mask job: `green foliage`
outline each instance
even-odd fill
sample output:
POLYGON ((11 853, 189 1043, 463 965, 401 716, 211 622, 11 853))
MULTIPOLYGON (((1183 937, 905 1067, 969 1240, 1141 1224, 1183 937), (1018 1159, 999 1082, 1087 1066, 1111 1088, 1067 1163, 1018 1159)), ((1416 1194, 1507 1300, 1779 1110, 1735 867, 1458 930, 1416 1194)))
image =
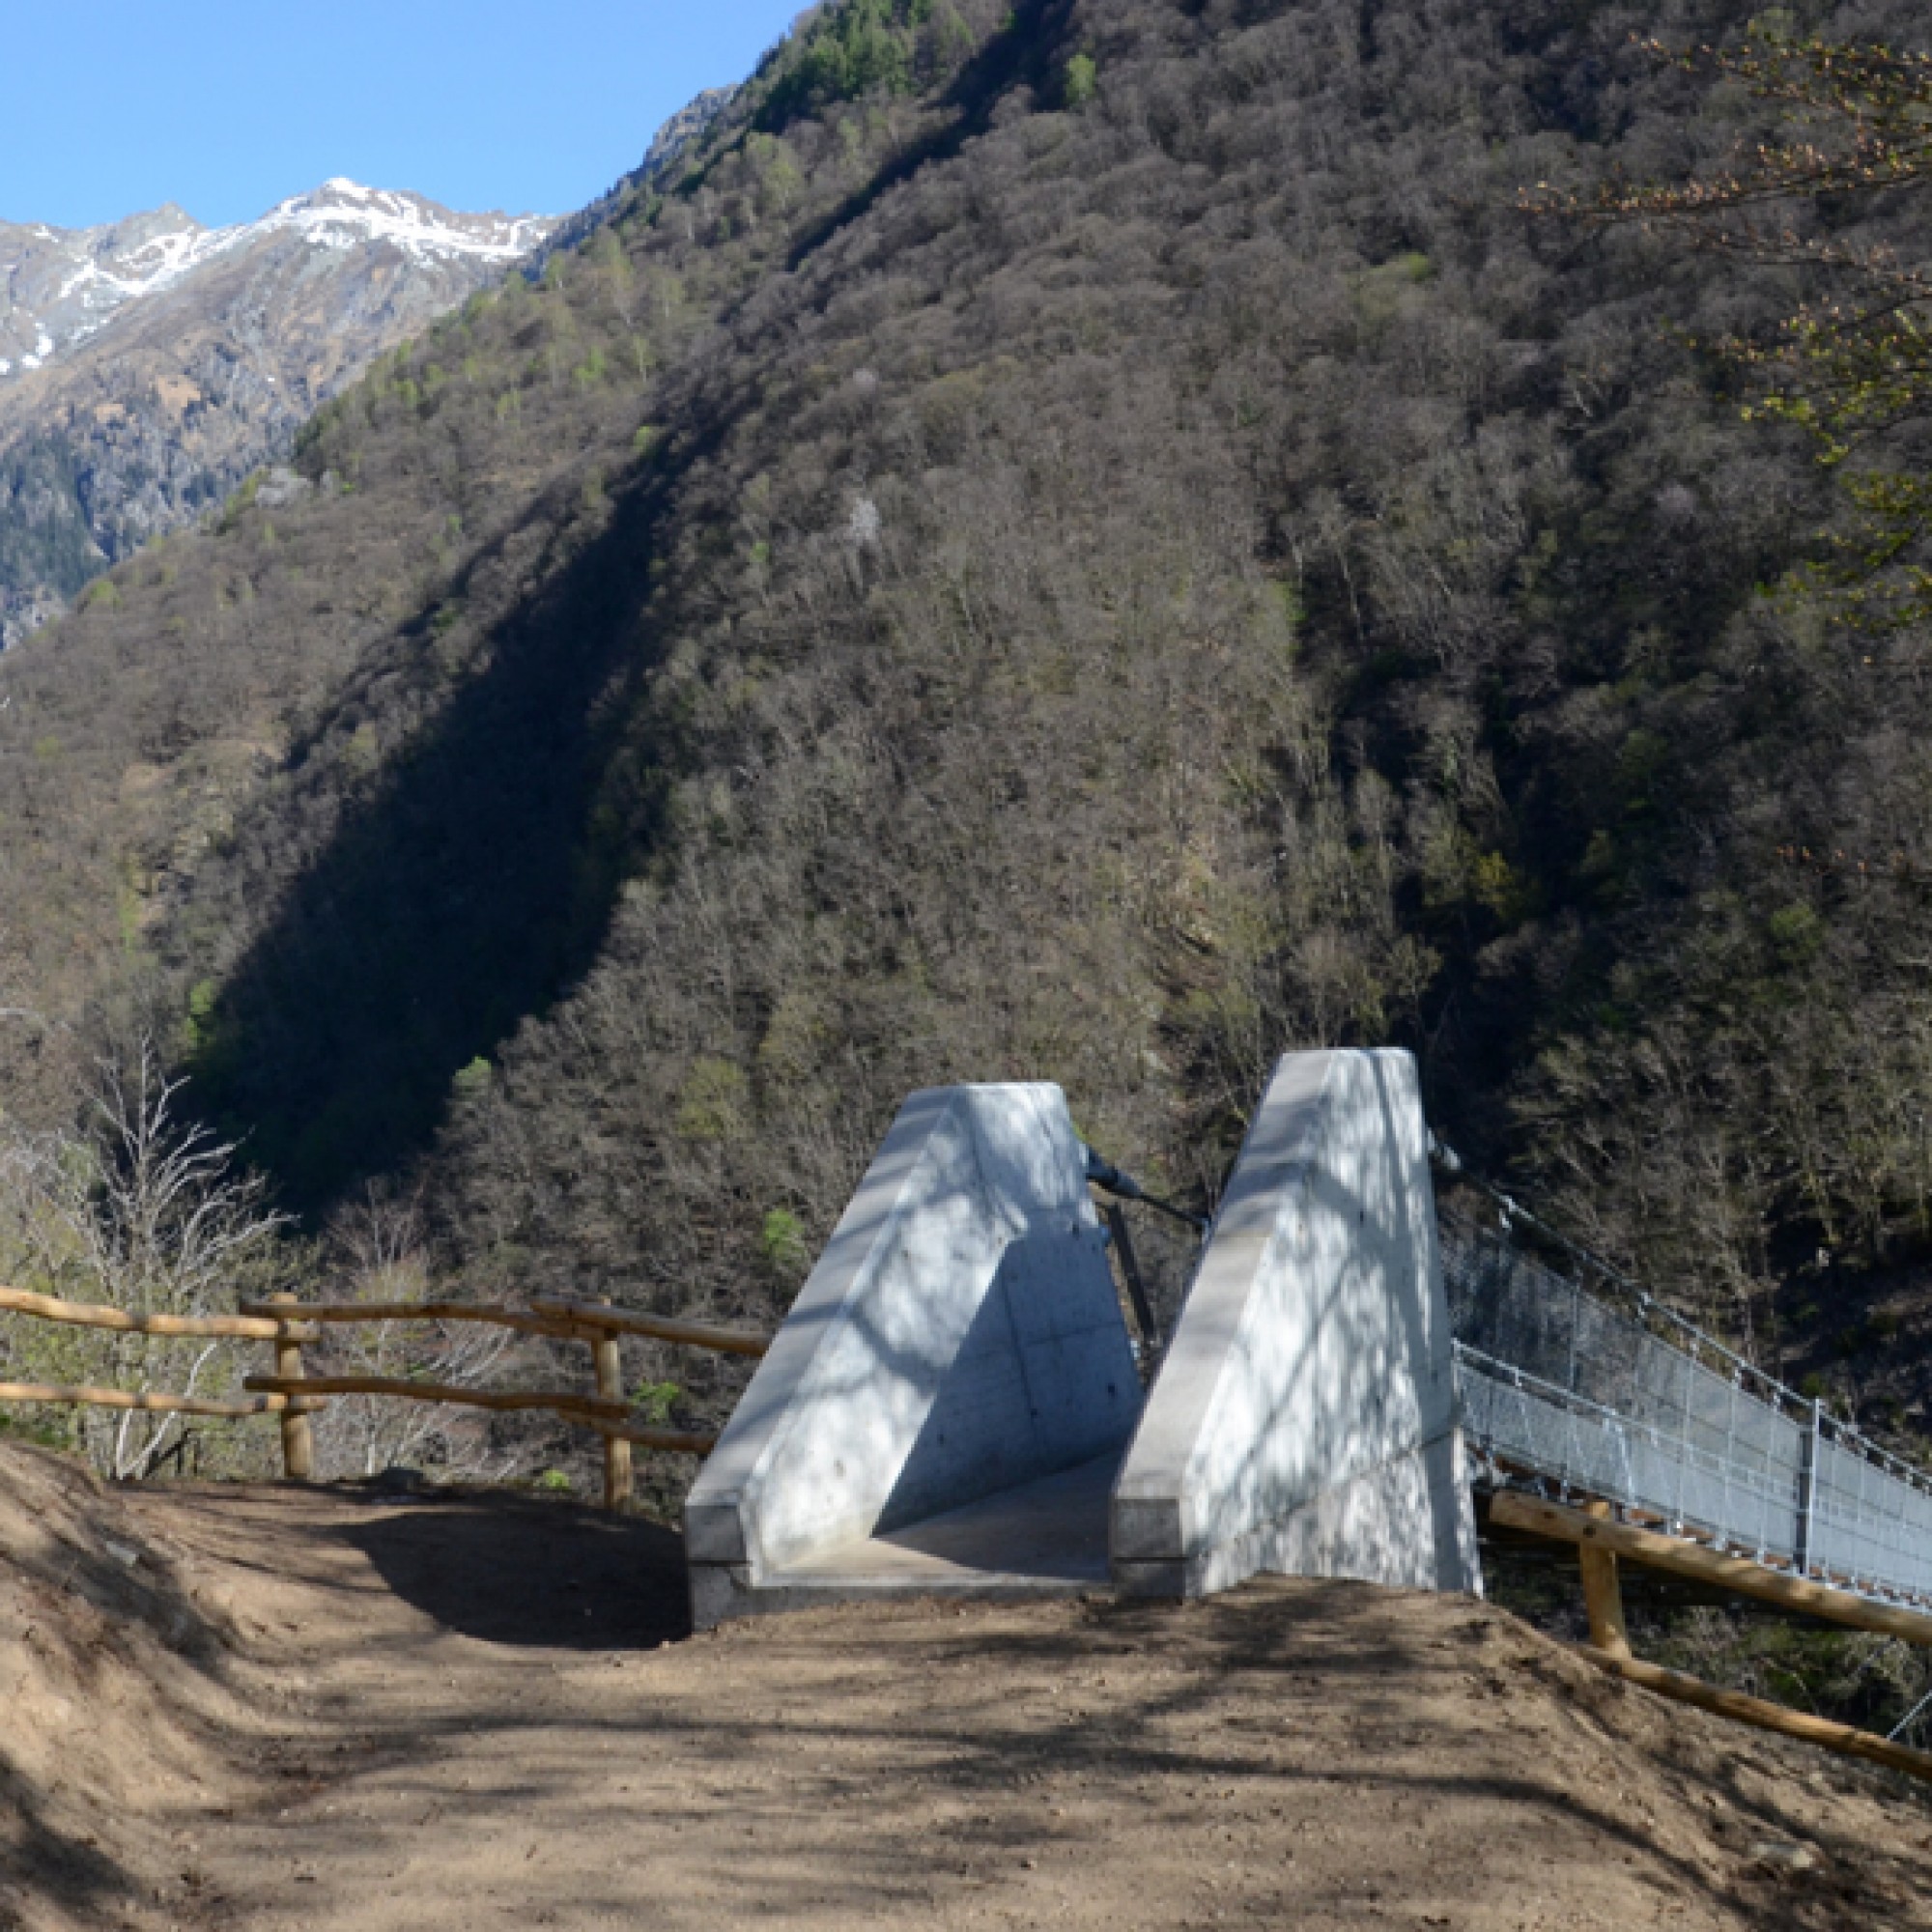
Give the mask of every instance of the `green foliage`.
POLYGON ((475 1101, 490 1093, 494 1080, 494 1069, 488 1058, 478 1056, 458 1069, 452 1080, 452 1091, 459 1100, 475 1101))
POLYGON ((765 1262, 781 1278, 795 1279, 802 1275, 809 1264, 810 1255, 803 1224, 795 1214, 784 1208, 773 1208, 765 1214, 760 1225, 759 1246, 765 1262))
POLYGON ((775 52, 758 76, 757 130, 777 133, 805 115, 817 114, 834 105, 876 95, 910 94, 936 51, 958 55, 958 14, 945 9, 945 22, 936 35, 933 0, 838 0, 810 16, 775 52))
POLYGON ((642 1411, 643 1419, 647 1426, 661 1427, 670 1423, 676 1406, 683 1399, 684 1391, 674 1379, 640 1383, 634 1391, 631 1398, 633 1406, 642 1411))
POLYGON ((698 1142, 727 1142, 741 1138, 749 1127, 750 1084, 741 1068, 727 1060, 701 1057, 693 1065, 678 1093, 675 1117, 676 1132, 685 1140, 698 1142))
POLYGON ((1493 914, 1506 926, 1518 925, 1537 909, 1539 896, 1534 883, 1520 875, 1501 853, 1492 852, 1478 855, 1472 867, 1471 892, 1476 901, 1493 914))
POLYGON ((567 1471, 552 1466, 542 1471, 535 1480, 534 1488, 543 1492, 557 1495, 569 1495, 575 1488, 573 1480, 567 1471))
POLYGON ((1808 959, 1817 952, 1825 937, 1824 923, 1813 907, 1806 903, 1799 902, 1779 908, 1768 920, 1768 931, 1777 952, 1794 964, 1808 959))
POLYGON ((795 150, 781 138, 754 130, 746 136, 745 153, 758 183, 761 202, 770 210, 783 215, 801 200, 807 185, 795 150))
POLYGON ((1097 80, 1097 67, 1092 56, 1082 53, 1073 56, 1065 63, 1063 78, 1063 101, 1067 108, 1076 111, 1086 106, 1095 96, 1097 80))
POLYGON ((0 1435, 55 1451, 71 1451, 74 1446, 72 1435, 73 1417, 38 1406, 18 1408, 0 1407, 0 1435))
POLYGON ((184 1026, 185 1057, 191 1061, 205 1053, 213 1043, 215 1028, 215 1017, 219 995, 219 985, 213 979, 204 979, 193 985, 188 992, 186 1016, 184 1026))

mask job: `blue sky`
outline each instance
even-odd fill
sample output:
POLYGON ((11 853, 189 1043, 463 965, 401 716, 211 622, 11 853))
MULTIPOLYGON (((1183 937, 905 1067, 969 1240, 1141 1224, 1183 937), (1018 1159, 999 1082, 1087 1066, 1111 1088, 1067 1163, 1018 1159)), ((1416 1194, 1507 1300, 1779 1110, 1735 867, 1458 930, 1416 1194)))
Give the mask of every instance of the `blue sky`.
POLYGON ((173 201, 211 226, 253 218, 282 198, 341 175, 377 186, 413 189, 458 209, 562 213, 586 203, 638 162, 655 128, 700 89, 743 78, 802 8, 804 0, 56 0, 56 4, 10 10, 0 66, 0 219, 84 227, 173 201))

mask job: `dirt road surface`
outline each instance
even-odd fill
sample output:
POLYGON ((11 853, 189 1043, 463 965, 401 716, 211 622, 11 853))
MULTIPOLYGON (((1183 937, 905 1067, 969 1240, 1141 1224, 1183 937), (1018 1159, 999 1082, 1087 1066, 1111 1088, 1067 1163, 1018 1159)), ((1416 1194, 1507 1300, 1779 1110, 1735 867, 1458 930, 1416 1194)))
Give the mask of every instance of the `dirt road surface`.
POLYGON ((1932 1793, 1606 1682, 1513 1618, 1476 1602, 1270 1580, 1208 1605, 886 1605, 769 1620, 696 1638, 684 1630, 679 1545, 662 1528, 526 1499, 372 1499, 352 1492, 215 1489, 85 1493, 53 1460, 5 1452, 0 1480, 0 1927, 488 1932, 491 1927, 1088 1927, 1639 1928, 1932 1927, 1932 1793))

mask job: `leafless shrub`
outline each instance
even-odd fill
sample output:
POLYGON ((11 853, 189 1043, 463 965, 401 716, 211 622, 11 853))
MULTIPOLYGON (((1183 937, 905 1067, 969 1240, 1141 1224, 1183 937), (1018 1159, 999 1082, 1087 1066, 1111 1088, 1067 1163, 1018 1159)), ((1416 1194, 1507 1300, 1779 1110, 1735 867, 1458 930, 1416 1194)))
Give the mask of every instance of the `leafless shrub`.
MULTIPOLYGON (((394 1466, 432 1468, 448 1477, 497 1481, 516 1471, 526 1457, 518 1445, 494 1443, 486 1424, 465 1411, 389 1397, 353 1396, 331 1399, 315 1422, 317 1467, 325 1481, 373 1476, 394 1466)), ((418 1380, 469 1388, 487 1386, 513 1364, 520 1338, 509 1330, 473 1324, 386 1322, 331 1327, 315 1356, 316 1372, 418 1380)), ((432 1255, 418 1196, 396 1194, 373 1182, 332 1219, 327 1241, 331 1297, 376 1304, 421 1302, 434 1294, 432 1255)))

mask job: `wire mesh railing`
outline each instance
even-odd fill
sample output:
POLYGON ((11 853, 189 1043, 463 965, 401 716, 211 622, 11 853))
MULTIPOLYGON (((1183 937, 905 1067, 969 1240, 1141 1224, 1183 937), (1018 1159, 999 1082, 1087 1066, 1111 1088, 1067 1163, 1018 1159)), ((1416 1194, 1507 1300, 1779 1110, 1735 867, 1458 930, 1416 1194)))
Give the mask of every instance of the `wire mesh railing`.
POLYGON ((1932 1480, 1640 1293, 1621 1309, 1528 1253, 1503 1231, 1481 1230, 1449 1216, 1441 1229, 1443 1267, 1461 1380, 1465 1437, 1490 1475, 1503 1481, 1526 1476, 1606 1498, 1765 1562, 1875 1598, 1932 1602, 1932 1480))

